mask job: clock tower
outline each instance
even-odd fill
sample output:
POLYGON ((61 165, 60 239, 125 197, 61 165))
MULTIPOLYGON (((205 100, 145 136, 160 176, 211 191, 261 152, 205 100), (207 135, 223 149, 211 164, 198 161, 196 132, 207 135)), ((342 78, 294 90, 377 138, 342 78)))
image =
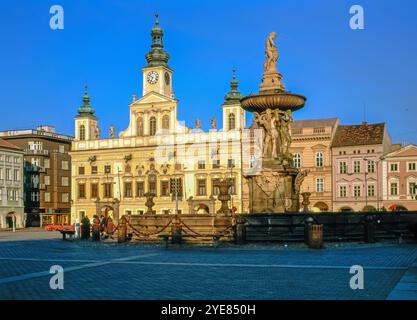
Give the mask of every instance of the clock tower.
POLYGON ((172 70, 169 66, 168 63, 170 56, 164 49, 163 42, 163 30, 159 25, 157 13, 155 24, 151 31, 152 42, 151 49, 145 56, 148 64, 142 69, 143 73, 143 96, 150 92, 155 92, 170 98, 174 98, 174 95, 172 87, 172 70))

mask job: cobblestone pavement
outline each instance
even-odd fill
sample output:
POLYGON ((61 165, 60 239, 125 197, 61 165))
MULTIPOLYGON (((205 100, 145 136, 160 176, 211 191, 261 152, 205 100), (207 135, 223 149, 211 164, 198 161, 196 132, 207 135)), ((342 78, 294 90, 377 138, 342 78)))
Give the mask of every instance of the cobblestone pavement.
POLYGON ((188 299, 386 299, 417 259, 417 245, 404 245, 387 244, 363 245, 357 244, 329 245, 323 250, 310 250, 301 245, 285 247, 281 245, 265 246, 231 246, 215 248, 207 247, 168 247, 150 245, 79 242, 63 242, 59 233, 49 233, 38 230, 27 230, 14 233, 0 231, 0 299, 188 299), (350 279, 349 268, 353 265, 362 265, 365 271, 365 290, 351 290, 349 284, 350 279), (52 265, 61 265, 64 269, 64 290, 52 290, 49 285, 50 277, 49 270, 52 265))

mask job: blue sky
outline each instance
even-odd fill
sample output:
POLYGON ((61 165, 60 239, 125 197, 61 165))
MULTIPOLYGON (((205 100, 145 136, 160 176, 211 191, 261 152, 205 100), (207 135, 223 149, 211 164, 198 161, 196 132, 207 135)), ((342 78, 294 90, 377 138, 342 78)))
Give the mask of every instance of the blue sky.
POLYGON ((54 1, 34 0, 5 1, 0 2, 0 93, 2 116, 0 120, 0 130, 34 127, 39 124, 55 125, 60 133, 73 134, 73 120, 82 98, 84 82, 88 79, 90 96, 104 134, 108 134, 108 128, 112 122, 118 132, 128 126, 128 104, 133 93, 141 94, 141 69, 145 64, 144 56, 150 47, 150 30, 153 25, 155 12, 160 12, 160 23, 165 31, 165 47, 171 56, 170 65, 175 71, 173 81, 174 89, 179 100, 179 119, 194 127, 195 118, 201 118, 203 129, 209 129, 211 116, 215 116, 220 124, 222 99, 229 89, 232 67, 236 66, 242 94, 258 91, 264 58, 264 42, 268 33, 275 30, 278 34, 277 42, 280 52, 279 69, 289 90, 305 95, 308 99, 306 107, 294 115, 296 119, 339 117, 344 124, 362 123, 365 113, 367 122, 387 122, 390 134, 395 142, 417 143, 417 41, 417 20, 415 16, 417 5, 416 0, 399 0, 392 2, 373 0, 296 0, 218 1, 59 0, 54 1), (349 8, 354 4, 361 4, 365 10, 365 30, 355 31, 349 28, 349 8), (49 8, 54 4, 61 4, 65 11, 65 30, 54 31, 49 28, 49 8))

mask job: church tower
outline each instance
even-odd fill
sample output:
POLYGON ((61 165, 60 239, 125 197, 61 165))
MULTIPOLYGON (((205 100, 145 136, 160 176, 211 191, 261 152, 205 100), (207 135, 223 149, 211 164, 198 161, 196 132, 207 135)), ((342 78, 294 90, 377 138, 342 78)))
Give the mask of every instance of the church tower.
POLYGON ((94 140, 99 138, 98 127, 98 118, 94 115, 95 111, 90 105, 90 98, 88 94, 88 87, 86 83, 85 88, 85 92, 83 98, 83 104, 78 110, 78 114, 75 118, 75 141, 83 141, 94 140))
POLYGON ((233 76, 230 85, 231 89, 229 93, 226 94, 224 103, 223 104, 223 131, 238 130, 244 128, 246 124, 245 111, 241 107, 240 100, 243 96, 238 89, 238 82, 236 78, 236 72, 233 68, 233 76))
POLYGON ((167 65, 170 57, 168 53, 164 50, 163 39, 163 29, 159 26, 158 13, 156 16, 155 24, 151 31, 152 42, 151 49, 145 56, 148 64, 142 69, 143 73, 143 96, 152 91, 170 98, 174 98, 174 93, 172 87, 172 76, 173 70, 167 65))

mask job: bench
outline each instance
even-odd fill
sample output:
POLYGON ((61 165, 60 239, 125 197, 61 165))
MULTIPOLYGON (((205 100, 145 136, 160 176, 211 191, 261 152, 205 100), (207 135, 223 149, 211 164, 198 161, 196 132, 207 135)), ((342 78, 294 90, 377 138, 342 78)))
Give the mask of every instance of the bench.
POLYGON ((68 235, 72 238, 75 234, 75 231, 67 230, 60 230, 58 231, 62 234, 64 242, 66 240, 66 236, 68 235))
MULTIPOLYGON (((218 245, 219 241, 222 236, 221 234, 215 234, 195 235, 183 234, 179 237, 184 238, 208 238, 206 237, 212 238, 215 245, 216 246, 218 245)), ((163 239, 164 242, 166 247, 168 247, 169 241, 174 236, 171 234, 162 234, 158 235, 158 237, 163 239)), ((179 235, 174 235, 177 236, 179 235)))

